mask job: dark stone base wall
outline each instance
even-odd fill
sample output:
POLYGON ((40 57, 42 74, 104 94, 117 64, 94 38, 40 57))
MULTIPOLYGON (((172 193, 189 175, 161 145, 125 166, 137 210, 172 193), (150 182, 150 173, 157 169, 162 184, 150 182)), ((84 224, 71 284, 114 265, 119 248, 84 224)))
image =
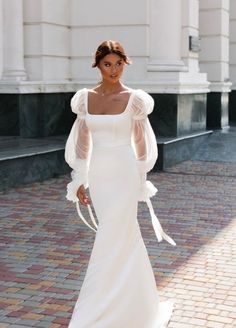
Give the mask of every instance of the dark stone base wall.
POLYGON ((18 135, 22 137, 27 137, 31 138, 36 137, 44 137, 65 134, 69 132, 75 117, 70 108, 70 100, 74 93, 55 93, 43 94, 0 94, 0 135, 18 135))
MULTIPOLYGON (((222 128, 228 126, 230 121, 236 121, 236 89, 229 93, 214 92, 207 94, 152 94, 155 101, 155 109, 150 118, 154 130, 158 136, 167 137, 178 137, 197 132, 204 131, 208 128, 222 128)), ((9 135, 33 138, 34 137, 44 137, 64 134, 68 134, 75 118, 70 108, 70 100, 74 93, 55 93, 41 94, 0 94, 0 135, 9 135)))
POLYGON ((236 90, 232 90, 229 94, 229 121, 235 123, 236 123, 236 90))
POLYGON ((0 135, 10 135, 15 136, 19 135, 20 131, 19 122, 19 97, 18 95, 10 94, 0 94, 0 135))
POLYGON ((213 128, 220 129, 228 126, 229 124, 229 93, 227 92, 212 92, 208 94, 207 95, 207 127, 209 128, 213 128))
POLYGON ((150 120, 152 125, 155 132, 158 136, 167 137, 176 137, 183 136, 189 134, 206 130, 206 94, 151 94, 155 101, 155 109, 150 116, 150 120))
MULTIPOLYGON (((30 137, 28 138, 53 136, 57 135, 68 134, 76 116, 71 112, 70 101, 74 93, 51 93, 47 94, 0 94, 0 135, 18 135, 22 137, 30 137)), ((155 101, 155 109, 149 117, 156 135, 164 137, 178 137, 206 130, 206 94, 152 94, 155 101)))
MULTIPOLYGON (((206 102, 207 98, 206 94, 152 94, 155 101, 155 109, 150 116, 150 121, 157 138, 159 150, 159 158, 155 168, 162 170, 183 160, 189 159, 199 145, 206 137, 206 102)), ((72 125, 76 116, 71 112, 70 101, 74 93, 52 93, 50 94, 5 94, 0 95, 0 135, 17 135, 24 138, 35 138, 69 134, 72 125)), ((5 187, 14 185, 19 182, 26 183, 43 179, 69 171, 64 162, 63 150, 54 152, 46 152, 36 156, 30 156, 22 158, 16 158, 12 161, 5 161, 1 163, 2 181, 4 181, 5 187), (8 167, 12 167, 11 174, 7 174, 8 167), (15 164, 18 169, 14 171, 15 164)))

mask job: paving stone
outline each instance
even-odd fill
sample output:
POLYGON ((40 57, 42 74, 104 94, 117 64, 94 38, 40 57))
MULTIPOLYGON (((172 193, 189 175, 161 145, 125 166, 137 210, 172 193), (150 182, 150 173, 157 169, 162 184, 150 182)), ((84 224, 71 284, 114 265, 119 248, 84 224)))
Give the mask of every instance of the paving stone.
POLYGON ((31 327, 27 325, 26 327, 26 325, 14 324, 9 326, 12 328, 28 328, 31 327))
MULTIPOLYGON (((236 300, 235 280, 236 276, 236 242, 235 238, 236 222, 236 163, 211 162, 201 161, 197 158, 193 161, 188 161, 177 165, 164 172, 154 172, 149 174, 149 178, 158 187, 159 192, 153 199, 153 206, 164 228, 177 241, 177 247, 172 247, 165 242, 157 243, 145 204, 139 203, 139 220, 144 240, 148 250, 155 274, 160 299, 175 298, 175 309, 168 328, 231 328, 236 326, 235 308, 236 300)), ((66 175, 59 178, 12 189, 0 193, 0 244, 1 248, 0 297, 0 328, 20 328, 31 327, 66 328, 78 295, 86 270, 95 235, 76 217, 76 209, 65 198, 65 188, 70 176, 66 175)))
POLYGON ((1 317, 0 320, 1 323, 6 324, 6 323, 9 324, 13 324, 17 322, 18 320, 19 322, 19 318, 4 316, 5 317, 1 317))

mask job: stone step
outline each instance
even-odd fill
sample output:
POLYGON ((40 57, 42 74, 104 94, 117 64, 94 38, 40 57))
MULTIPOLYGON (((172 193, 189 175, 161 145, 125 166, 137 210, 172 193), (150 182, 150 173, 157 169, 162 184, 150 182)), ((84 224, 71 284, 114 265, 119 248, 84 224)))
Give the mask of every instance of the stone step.
POLYGON ((200 146, 207 141, 210 136, 214 131, 208 130, 210 131, 205 131, 187 135, 180 137, 170 137, 160 138, 162 137, 157 138, 158 150, 158 159, 154 169, 163 171, 163 170, 183 161, 191 159, 196 153, 200 146))
MULTIPOLYGON (((67 136, 55 136, 43 138, 26 138, 10 136, 2 136, 0 139, 0 190, 18 186, 38 181, 42 181, 49 178, 56 177, 61 174, 65 174, 71 171, 70 167, 66 163, 64 159, 64 149, 67 136)), ((206 141, 212 131, 207 131, 200 133, 192 134, 187 136, 175 138, 158 138, 158 148, 159 156, 156 164, 153 170, 163 170, 185 160, 191 159, 200 145, 206 141)))
POLYGON ((64 152, 66 136, 59 136, 43 138, 25 138, 10 136, 0 136, 0 191, 10 187, 23 185, 37 181, 41 181, 50 178, 69 172, 70 170, 69 166, 65 163, 64 156, 64 152))

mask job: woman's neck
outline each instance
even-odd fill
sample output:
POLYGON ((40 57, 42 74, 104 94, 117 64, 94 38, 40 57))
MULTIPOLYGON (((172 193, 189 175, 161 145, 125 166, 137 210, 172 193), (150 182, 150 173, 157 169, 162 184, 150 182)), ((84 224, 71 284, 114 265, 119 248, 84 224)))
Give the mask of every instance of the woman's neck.
POLYGON ((119 82, 113 84, 105 82, 106 81, 102 81, 99 88, 102 95, 110 94, 113 93, 121 91, 123 87, 121 83, 119 82))

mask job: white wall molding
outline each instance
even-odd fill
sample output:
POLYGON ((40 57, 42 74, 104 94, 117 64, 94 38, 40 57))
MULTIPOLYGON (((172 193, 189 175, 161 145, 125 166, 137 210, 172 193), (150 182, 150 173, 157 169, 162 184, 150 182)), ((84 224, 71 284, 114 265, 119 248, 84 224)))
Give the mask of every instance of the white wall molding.
POLYGON ((209 87, 211 92, 229 92, 231 91, 232 83, 230 82, 211 82, 209 87))
POLYGON ((0 81, 0 94, 6 93, 11 94, 17 94, 15 93, 23 94, 42 93, 46 93, 73 92, 77 90, 78 83, 71 82, 65 81, 24 81, 16 82, 4 81, 0 81))
POLYGON ((184 63, 182 60, 150 60, 147 65, 147 70, 148 72, 152 72, 167 71, 165 72, 187 71, 188 69, 188 68, 184 63))
MULTIPOLYGON (((84 81, 81 80, 77 81, 70 82, 66 81, 57 81, 53 82, 37 81, 33 82, 29 81, 13 82, 0 81, 0 94, 23 94, 46 93, 55 93, 76 92, 78 89, 86 87, 87 88, 92 88, 97 84, 97 80, 90 80, 92 81, 84 80, 84 81)), ((188 94, 199 93, 205 93, 210 91, 208 88, 209 84, 203 83, 197 83, 192 82, 186 83, 178 83, 171 81, 160 82, 150 81, 126 81, 130 88, 139 88, 143 89, 147 92, 152 93, 188 94)))

